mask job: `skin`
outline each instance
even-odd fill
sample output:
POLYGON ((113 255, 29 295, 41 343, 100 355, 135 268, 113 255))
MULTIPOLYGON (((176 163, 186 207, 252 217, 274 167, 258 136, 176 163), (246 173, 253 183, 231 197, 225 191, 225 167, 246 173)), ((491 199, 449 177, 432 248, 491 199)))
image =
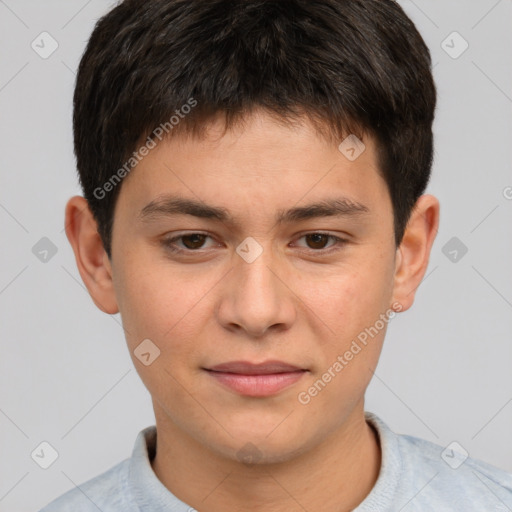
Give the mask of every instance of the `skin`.
MULTIPOLYGON (((262 111, 255 111, 239 126, 222 135, 222 122, 214 121, 203 139, 180 135, 159 143, 124 180, 114 213, 111 260, 107 257, 85 199, 75 195, 66 206, 66 233, 74 251, 80 274, 95 304, 109 315, 120 311, 133 363, 153 399, 158 436, 153 468, 160 481, 179 498, 200 511, 349 511, 363 501, 375 484, 382 461, 378 437, 364 419, 364 394, 378 361, 386 331, 385 327, 305 406, 298 401, 298 393, 308 390, 349 347, 357 335, 391 309, 408 310, 426 270, 439 222, 439 202, 433 195, 420 196, 398 250, 394 243, 392 204, 385 182, 378 173, 374 141, 365 137, 366 150, 352 163, 333 144, 320 136, 306 119, 292 126, 281 123, 262 111), (203 368, 238 359, 257 363, 271 359, 281 360, 308 370, 297 383, 270 397, 243 396, 218 384, 203 368), (232 219, 227 222, 185 215, 155 216, 143 222, 138 213, 151 201, 168 193, 227 209, 232 219), (331 215, 276 225, 275 212, 343 196, 368 206, 369 214, 348 218, 331 215), (162 242, 165 238, 199 232, 208 234, 201 249, 182 254, 171 253, 162 242), (133 355, 136 348, 147 337, 160 348, 160 356, 147 367, 133 355), (247 263, 235 250, 246 237, 253 237, 264 251, 253 263, 247 263), (239 458, 250 442, 259 459, 249 464, 239 458), (333 239, 304 237, 319 231, 348 240, 339 246, 333 239)), ((179 248, 195 247, 188 238, 173 242, 179 248)))

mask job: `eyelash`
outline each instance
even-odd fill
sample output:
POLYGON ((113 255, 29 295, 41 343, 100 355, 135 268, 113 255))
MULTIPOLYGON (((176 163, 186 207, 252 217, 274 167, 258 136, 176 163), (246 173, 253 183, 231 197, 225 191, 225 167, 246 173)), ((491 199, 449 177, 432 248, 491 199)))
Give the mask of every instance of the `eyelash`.
MULTIPOLYGON (((300 239, 312 235, 323 235, 328 237, 335 242, 331 247, 319 249, 302 248, 303 251, 320 254, 326 254, 341 249, 349 241, 347 240, 328 233, 318 231, 314 231, 303 234, 298 238, 300 239)), ((194 232, 184 234, 162 240, 162 244, 169 252, 179 254, 186 254, 201 253, 202 248, 196 249, 187 249, 177 248, 174 244, 182 238, 195 235, 203 235, 209 238, 213 238, 208 233, 194 232)))

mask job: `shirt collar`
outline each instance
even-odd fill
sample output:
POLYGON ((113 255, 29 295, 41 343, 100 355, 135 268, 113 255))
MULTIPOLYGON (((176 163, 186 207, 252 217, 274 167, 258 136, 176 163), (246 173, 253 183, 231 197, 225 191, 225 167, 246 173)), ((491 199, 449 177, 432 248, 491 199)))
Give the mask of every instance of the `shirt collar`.
POLYGON ((151 461, 155 455, 157 431, 154 425, 143 430, 138 434, 131 457, 129 469, 129 483, 135 501, 141 512, 157 512, 161 511, 178 512, 192 512, 193 508, 179 500, 162 484, 154 472, 151 465, 151 461))
MULTIPOLYGON (((129 483, 135 501, 141 512, 193 512, 192 508, 178 499, 161 483, 152 469, 151 462, 155 454, 157 433, 155 425, 143 430, 138 434, 131 457, 129 469, 129 483)), ((353 512, 366 512, 375 511, 384 512, 392 509, 392 506, 402 471, 402 461, 399 448, 397 435, 376 415, 369 412, 365 412, 366 421, 376 429, 378 435, 382 454, 380 471, 376 482, 370 493, 364 500, 353 512)))
POLYGON ((376 415, 370 412, 365 412, 365 418, 368 423, 375 428, 378 435, 381 451, 381 465, 378 477, 374 486, 368 495, 353 512, 387 512, 392 510, 403 469, 403 465, 398 440, 398 436, 376 415))

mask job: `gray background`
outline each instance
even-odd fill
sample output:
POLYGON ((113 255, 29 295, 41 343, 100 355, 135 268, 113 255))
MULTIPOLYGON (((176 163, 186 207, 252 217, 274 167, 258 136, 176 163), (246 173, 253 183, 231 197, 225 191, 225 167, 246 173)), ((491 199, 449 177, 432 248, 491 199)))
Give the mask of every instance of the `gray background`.
MULTIPOLYGON (((97 310, 81 282, 63 227, 64 205, 69 196, 79 193, 72 150, 71 109, 75 69, 95 21, 113 4, 100 0, 70 1, 0 0, 0 37, 2 49, 0 67, 0 173, 0 218, 2 238, 0 289, 1 324, 0 391, 0 510, 12 512, 35 510, 68 489, 100 473, 130 455, 137 432, 154 421, 149 396, 135 372, 125 346, 119 315, 110 317, 97 310), (60 456, 46 471, 32 460, 31 453, 43 440, 51 443, 60 456), (30 47, 43 30, 49 32, 60 46, 45 60, 30 47), (42 237, 50 238, 58 252, 44 263, 31 250, 42 237)), ((511 170, 512 120, 512 2, 508 0, 402 0, 401 4, 417 25, 431 49, 439 95, 436 123, 436 157, 429 191, 441 201, 441 223, 425 279, 418 290, 414 308, 397 316, 389 326, 384 352, 367 395, 367 409, 378 414, 396 431, 422 437, 444 446, 455 440, 473 456, 512 472, 512 338, 512 174, 511 170), (457 58, 451 57, 463 48, 457 35, 447 39, 451 56, 440 45, 455 30, 469 43, 469 48, 457 58), (459 261, 450 261, 452 246, 443 247, 457 236, 459 261), (469 249, 461 258, 460 243, 469 249)))

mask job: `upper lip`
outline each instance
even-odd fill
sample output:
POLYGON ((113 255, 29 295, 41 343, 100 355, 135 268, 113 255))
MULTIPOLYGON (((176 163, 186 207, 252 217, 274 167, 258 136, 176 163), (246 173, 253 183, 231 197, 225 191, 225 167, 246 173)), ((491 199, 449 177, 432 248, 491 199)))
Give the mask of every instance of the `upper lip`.
POLYGON ((210 368, 206 368, 207 370, 221 372, 238 374, 251 375, 271 374, 301 371, 305 369, 277 360, 271 360, 260 363, 253 363, 245 361, 236 361, 228 362, 216 365, 210 368))

